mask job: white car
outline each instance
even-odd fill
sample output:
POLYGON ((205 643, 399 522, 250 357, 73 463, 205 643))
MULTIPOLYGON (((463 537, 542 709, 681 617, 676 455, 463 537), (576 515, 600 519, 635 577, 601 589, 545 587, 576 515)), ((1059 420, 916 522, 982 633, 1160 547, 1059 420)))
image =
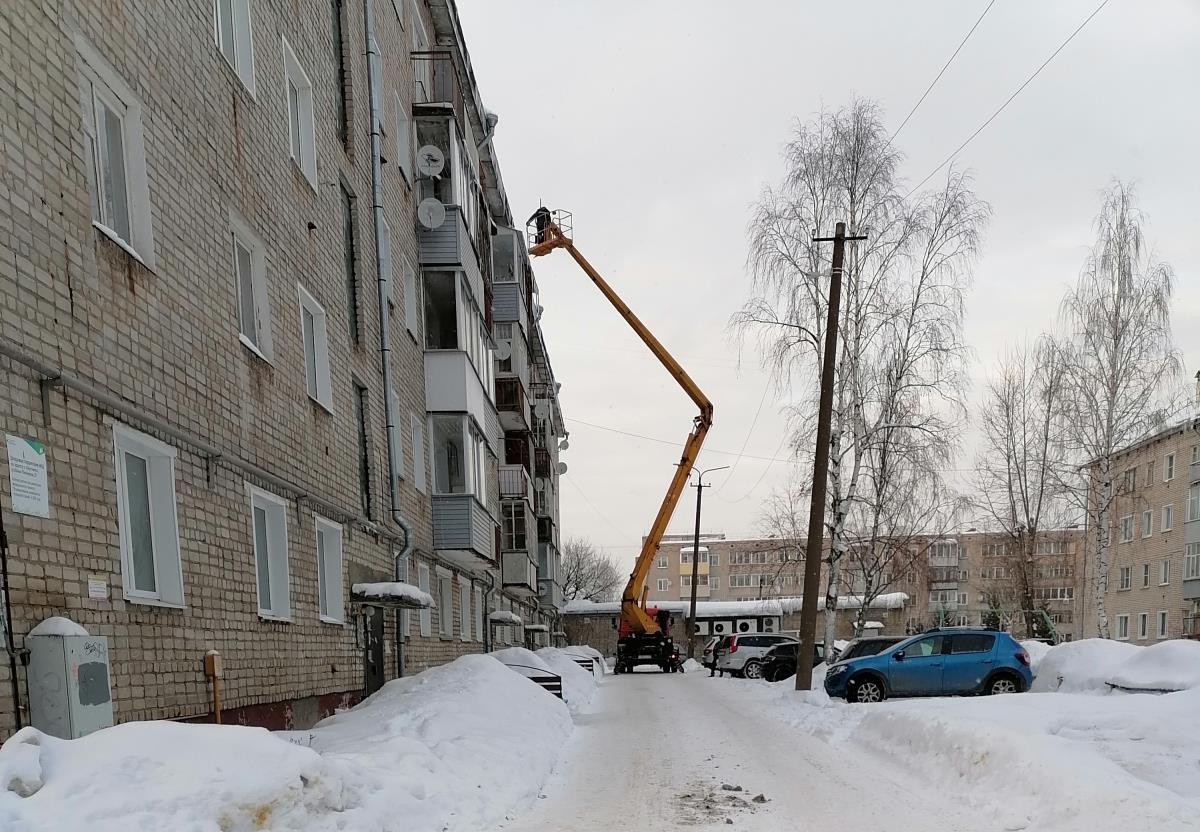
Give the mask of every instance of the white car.
POLYGON ((750 678, 760 678, 762 674, 762 660, 767 651, 780 644, 789 643, 798 644, 798 640, 791 636, 759 633, 760 634, 742 634, 729 636, 719 643, 716 653, 716 670, 750 678))

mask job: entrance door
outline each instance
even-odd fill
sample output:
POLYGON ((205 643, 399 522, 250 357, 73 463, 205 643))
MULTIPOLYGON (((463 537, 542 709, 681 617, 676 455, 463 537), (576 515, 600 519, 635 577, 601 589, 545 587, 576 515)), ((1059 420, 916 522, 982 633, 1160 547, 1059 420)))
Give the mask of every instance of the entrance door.
POLYGON ((378 607, 368 606, 363 608, 363 649, 364 695, 369 696, 383 686, 385 679, 384 646, 384 610, 378 607))

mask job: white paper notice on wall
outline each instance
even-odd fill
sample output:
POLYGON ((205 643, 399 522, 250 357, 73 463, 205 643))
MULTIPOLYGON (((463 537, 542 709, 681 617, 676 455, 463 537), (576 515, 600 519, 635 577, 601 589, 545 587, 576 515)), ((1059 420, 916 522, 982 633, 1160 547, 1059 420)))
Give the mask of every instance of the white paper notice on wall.
POLYGON ((41 443, 18 436, 7 435, 7 449, 12 510, 17 513, 49 518, 49 499, 46 448, 41 443))
POLYGON ((103 577, 89 576, 88 581, 88 599, 103 600, 108 600, 108 590, 107 579, 103 577))

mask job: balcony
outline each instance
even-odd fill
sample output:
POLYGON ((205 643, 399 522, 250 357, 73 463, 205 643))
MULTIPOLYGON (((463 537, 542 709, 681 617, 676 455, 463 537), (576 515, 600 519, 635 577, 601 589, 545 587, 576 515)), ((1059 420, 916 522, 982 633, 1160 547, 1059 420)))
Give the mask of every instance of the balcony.
POLYGON ((1186 601, 1192 601, 1200 599, 1200 579, 1193 578, 1183 580, 1183 599, 1186 601))
POLYGON ((496 379, 496 404, 502 429, 506 431, 524 431, 529 429, 529 421, 528 406, 521 380, 516 377, 504 377, 496 379))
POLYGON ((411 53, 415 85, 414 108, 449 108, 460 124, 464 123, 464 103, 461 86, 451 51, 419 51, 411 53))
POLYGON ((1189 484, 1194 484, 1200 481, 1200 462, 1191 462, 1188 466, 1188 478, 1189 484))
POLYGON ((496 565, 496 521, 472 494, 434 494, 432 500, 434 546, 442 557, 466 569, 474 569, 483 564, 496 565))
MULTIPOLYGON (((931 598, 928 604, 928 611, 935 612, 940 610, 953 611, 957 610, 959 607, 957 600, 951 601, 938 600, 931 598)), ((965 609, 967 605, 961 605, 965 609)))
POLYGON ((537 448, 535 451, 535 476, 541 478, 549 479, 552 475, 552 458, 549 451, 544 448, 537 448))
POLYGON ((537 566, 526 551, 504 551, 502 555, 502 582, 504 589, 518 595, 527 597, 539 594, 537 566))
POLYGON ((467 353, 457 350, 432 350, 425 353, 424 357, 427 411, 431 412, 454 413, 468 412, 481 427, 493 424, 491 416, 494 410, 489 391, 485 389, 469 359, 467 353))
POLYGON ((542 608, 562 609, 565 604, 561 585, 556 581, 539 579, 539 602, 542 608))
POLYGON ((1182 635, 1187 638, 1200 639, 1200 615, 1192 615, 1183 617, 1183 626, 1182 635))
POLYGON ((931 582, 930 587, 931 591, 948 590, 955 590, 958 588, 958 584, 957 580, 936 580, 931 582))
POLYGON ((446 216, 440 227, 430 229, 419 223, 417 227, 419 263, 425 269, 460 268, 464 271, 474 297, 481 302, 484 296, 482 275, 476 250, 463 213, 459 206, 452 204, 445 204, 446 216))
POLYGON ((528 474, 522 465, 503 464, 499 468, 500 498, 505 499, 519 499, 528 502, 533 502, 533 486, 528 474))

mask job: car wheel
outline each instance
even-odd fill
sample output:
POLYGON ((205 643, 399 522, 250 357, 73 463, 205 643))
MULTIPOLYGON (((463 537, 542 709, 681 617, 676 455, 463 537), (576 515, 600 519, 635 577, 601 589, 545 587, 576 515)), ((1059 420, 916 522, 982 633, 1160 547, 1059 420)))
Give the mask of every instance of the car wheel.
POLYGON ((761 663, 751 660, 743 667, 743 674, 746 678, 755 679, 759 679, 763 677, 763 668, 761 663))
POLYGON ((1016 693, 1019 692, 1019 686, 1015 679, 1007 675, 1001 675, 993 678, 987 685, 986 690, 987 695, 996 695, 1016 693))
POLYGON ((852 702, 865 703, 874 703, 883 701, 886 697, 886 693, 882 683, 873 677, 869 677, 859 680, 852 680, 847 686, 847 700, 852 702))

